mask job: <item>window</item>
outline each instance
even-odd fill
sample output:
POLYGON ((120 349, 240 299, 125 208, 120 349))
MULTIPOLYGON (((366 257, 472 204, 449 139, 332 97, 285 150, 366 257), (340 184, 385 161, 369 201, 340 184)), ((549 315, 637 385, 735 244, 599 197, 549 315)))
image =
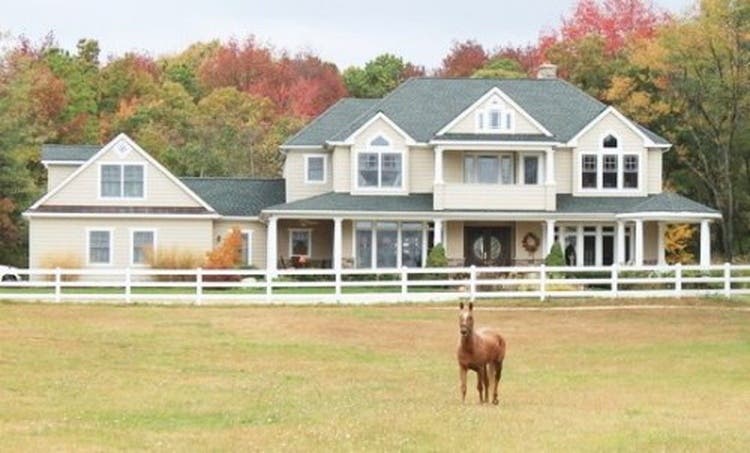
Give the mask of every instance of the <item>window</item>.
POLYGON ((289 255, 293 257, 298 257, 302 256, 309 257, 311 254, 311 230, 307 229, 290 229, 289 249, 290 249, 289 255))
POLYGON ((618 155, 613 155, 608 154, 603 156, 603 188, 618 188, 618 155))
POLYGON ((602 141, 602 147, 606 149, 611 149, 618 148, 618 139, 614 136, 612 134, 608 134, 602 141))
POLYGON ((597 188, 598 184, 597 177, 597 155, 582 155, 582 166, 581 183, 583 188, 597 188))
POLYGON ((539 178, 539 156, 524 156, 523 160, 524 166, 524 184, 530 185, 534 185, 538 184, 539 178))
POLYGON ((109 230, 90 230, 88 233, 88 264, 111 264, 112 260, 111 251, 112 245, 111 241, 112 237, 112 232, 109 230))
POLYGON ((589 226, 583 228, 583 266, 592 266, 596 265, 596 253, 597 231, 597 227, 587 227, 589 226))
POLYGON ((481 183, 498 183, 499 165, 499 161, 497 157, 493 156, 479 156, 477 159, 477 173, 476 182, 481 183))
POLYGON ((326 156, 322 155, 305 155, 305 183, 324 183, 326 180, 326 156))
POLYGON ((425 251, 424 244, 426 238, 424 224, 415 222, 376 222, 360 221, 355 224, 354 246, 356 255, 355 260, 356 268, 393 268, 402 266, 413 267, 418 267, 422 266, 425 251))
POLYGON ((136 230, 131 232, 131 265, 144 265, 148 263, 149 258, 149 254, 155 250, 155 232, 152 230, 136 230))
POLYGON ((243 230, 241 233, 240 258, 241 262, 247 265, 252 265, 252 231, 248 230, 243 230))
POLYGON ((514 118, 513 111, 507 108, 499 98, 495 98, 486 110, 480 110, 476 112, 476 128, 477 132, 496 133, 512 132, 514 125, 514 118))
POLYGON ((623 155, 624 162, 623 167, 623 188, 638 188, 639 159, 639 155, 623 155))
POLYGON ((493 130, 497 130, 501 129, 502 123, 502 113, 499 109, 494 109, 489 111, 489 129, 493 130))
POLYGON ((615 231, 614 227, 602 227, 602 265, 608 266, 613 264, 615 259, 615 231))
POLYGON ((357 160, 357 175, 358 187, 365 188, 398 189, 403 186, 403 157, 402 153, 392 151, 389 143, 383 136, 379 136, 371 141, 368 151, 359 153, 357 160))
POLYGON ((513 158, 509 155, 468 155, 464 157, 464 182, 469 183, 494 184, 498 183, 507 184, 512 184, 514 179, 513 164, 513 158))
POLYGON ((118 164, 105 164, 100 166, 100 196, 103 198, 143 198, 144 194, 144 176, 145 170, 143 165, 139 164, 124 165, 118 164))

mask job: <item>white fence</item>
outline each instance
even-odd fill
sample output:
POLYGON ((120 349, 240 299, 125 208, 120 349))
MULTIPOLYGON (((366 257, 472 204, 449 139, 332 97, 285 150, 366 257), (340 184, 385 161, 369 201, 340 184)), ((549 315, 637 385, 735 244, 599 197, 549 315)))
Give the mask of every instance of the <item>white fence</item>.
POLYGON ((219 270, 85 269, 19 270, 20 280, 0 282, 0 299, 12 300, 65 301, 101 301, 179 303, 346 303, 421 302, 487 298, 585 298, 715 296, 728 297, 750 293, 750 265, 723 265, 706 266, 580 267, 495 267, 371 269, 315 269, 279 270, 273 277, 262 270, 219 270))

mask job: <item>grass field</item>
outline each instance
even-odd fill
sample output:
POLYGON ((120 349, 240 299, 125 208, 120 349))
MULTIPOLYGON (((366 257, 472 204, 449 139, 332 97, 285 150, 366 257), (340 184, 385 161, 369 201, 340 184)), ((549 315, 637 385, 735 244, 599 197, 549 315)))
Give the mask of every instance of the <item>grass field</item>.
POLYGON ((467 404, 460 403, 454 354, 457 335, 457 311, 444 306, 222 308, 0 304, 0 450, 88 450, 119 449, 184 450, 362 450, 523 451, 544 450, 610 451, 676 450, 743 451, 750 450, 750 311, 735 310, 750 304, 703 301, 661 301, 685 306, 670 309, 556 310, 509 310, 477 311, 477 324, 495 326, 505 334, 509 347, 500 393, 501 407, 478 405, 472 374, 467 404))

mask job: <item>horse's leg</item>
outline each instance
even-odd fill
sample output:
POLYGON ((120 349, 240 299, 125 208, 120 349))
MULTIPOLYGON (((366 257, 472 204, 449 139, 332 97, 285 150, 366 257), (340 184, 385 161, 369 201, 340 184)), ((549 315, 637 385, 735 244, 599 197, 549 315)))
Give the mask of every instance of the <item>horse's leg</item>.
POLYGON ((479 396, 480 404, 485 402, 484 392, 483 391, 485 387, 486 377, 486 373, 484 367, 480 366, 480 367, 476 369, 477 375, 477 389, 479 396))
POLYGON ((489 402, 489 381, 490 377, 486 366, 487 365, 483 366, 484 372, 484 402, 489 402))
POLYGON ((466 402, 465 401, 467 386, 467 373, 468 369, 464 366, 460 366, 460 387, 462 398, 462 402, 466 402))
POLYGON ((499 404, 498 393, 498 388, 501 377, 503 365, 503 360, 497 361, 495 376, 494 376, 493 399, 493 404, 499 404))
MULTIPOLYGON (((493 396, 496 395, 496 390, 497 388, 495 384, 496 368, 496 362, 495 362, 490 361, 487 366, 488 368, 488 376, 491 376, 491 382, 493 385, 492 392, 493 396)), ((488 401, 489 403, 489 399, 488 397, 488 401)), ((494 399, 493 402, 494 404, 494 399)))

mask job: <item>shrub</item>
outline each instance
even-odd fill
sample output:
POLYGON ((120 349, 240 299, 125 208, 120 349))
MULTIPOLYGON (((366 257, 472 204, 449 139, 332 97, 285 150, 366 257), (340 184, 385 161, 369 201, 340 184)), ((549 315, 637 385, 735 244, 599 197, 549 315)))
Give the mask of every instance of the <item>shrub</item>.
POLYGON ((559 242, 555 242, 552 247, 549 253, 546 257, 544 261, 546 266, 551 266, 556 267, 561 266, 565 266, 565 261, 563 251, 561 246, 559 242))
MULTIPOLYGON (((79 254, 71 252, 63 252, 46 255, 41 258, 39 267, 43 269, 53 269, 57 268, 66 269, 80 269, 83 265, 83 261, 79 254)), ((80 275, 64 275, 60 278, 64 281, 75 281, 79 279, 80 275)), ((50 281, 54 280, 54 276, 50 275, 45 277, 45 280, 50 281)))
MULTIPOLYGON (((208 269, 231 269, 239 267, 241 259, 242 236, 241 231, 237 228, 233 228, 225 236, 217 247, 207 254, 205 267, 208 269)), ((228 274, 230 275, 214 275, 206 276, 204 280, 211 281, 237 281, 241 280, 241 276, 228 274)))
POLYGON ((444 246, 440 243, 438 243, 429 251, 427 259, 427 267, 447 267, 448 263, 444 246))
MULTIPOLYGON (((178 247, 170 247, 166 248, 160 248, 153 252, 147 253, 147 261, 150 267, 154 269, 194 269, 203 265, 204 261, 202 253, 187 249, 183 249, 178 247)), ((185 275, 175 276, 164 275, 155 277, 158 281, 192 281, 194 277, 185 275)))

